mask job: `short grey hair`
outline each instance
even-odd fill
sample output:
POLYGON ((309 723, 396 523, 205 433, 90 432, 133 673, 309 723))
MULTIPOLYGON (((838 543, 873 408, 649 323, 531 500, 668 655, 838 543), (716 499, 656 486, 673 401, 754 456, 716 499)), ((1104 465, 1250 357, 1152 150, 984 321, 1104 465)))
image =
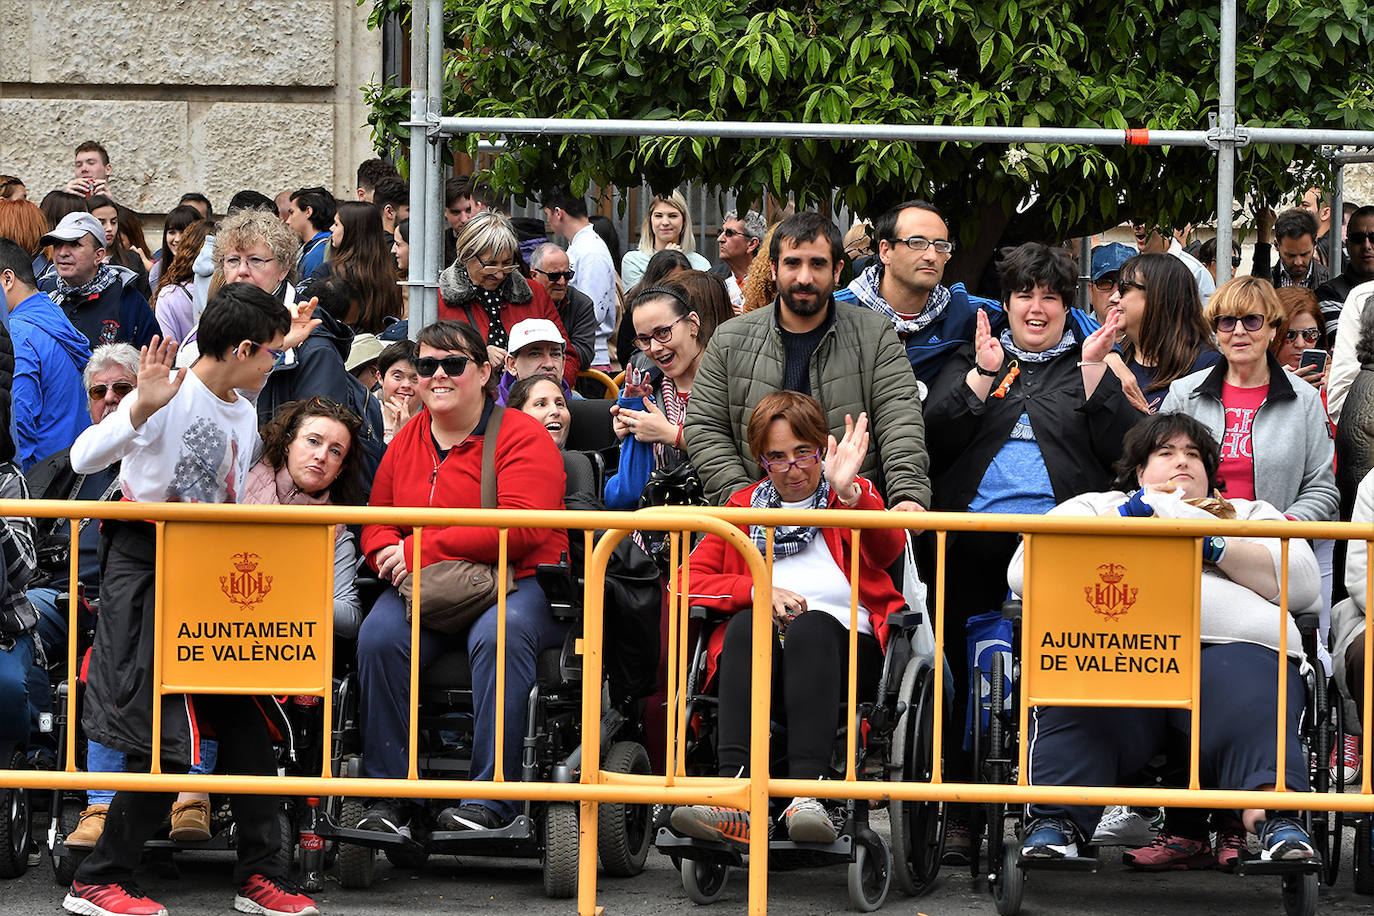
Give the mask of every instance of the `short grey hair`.
POLYGON ((91 388, 95 374, 111 366, 117 366, 126 370, 136 379, 139 373, 140 352, 129 343, 119 342, 102 345, 96 348, 83 371, 83 386, 87 389, 91 388))
POLYGON ((508 256, 518 261, 519 245, 518 238, 510 219, 496 210, 488 209, 479 212, 468 221, 459 232, 456 241, 456 260, 463 264, 484 254, 490 257, 508 256))
POLYGON ((545 242, 534 249, 529 258, 529 265, 532 270, 541 269, 545 259, 548 254, 554 251, 565 253, 565 249, 556 243, 552 242, 545 242))
MULTIPOLYGON (((742 219, 744 223, 744 232, 747 237, 761 241, 767 233, 767 224, 763 216, 757 211, 750 209, 742 219)), ((735 210, 726 211, 721 222, 727 222, 741 219, 735 210)))

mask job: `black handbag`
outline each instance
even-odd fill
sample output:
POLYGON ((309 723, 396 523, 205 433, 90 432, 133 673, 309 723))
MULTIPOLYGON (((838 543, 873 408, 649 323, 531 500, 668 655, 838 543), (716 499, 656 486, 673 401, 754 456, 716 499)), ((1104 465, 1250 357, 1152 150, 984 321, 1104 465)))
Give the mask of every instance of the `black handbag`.
MULTIPOLYGON (((700 476, 690 462, 682 458, 672 463, 661 465, 652 471, 641 493, 639 508, 658 506, 708 506, 700 476)), ((671 564, 671 549, 667 531, 640 531, 645 550, 654 560, 660 571, 665 575, 669 575, 671 564)), ((692 546, 690 542, 685 549, 689 551, 692 546)))

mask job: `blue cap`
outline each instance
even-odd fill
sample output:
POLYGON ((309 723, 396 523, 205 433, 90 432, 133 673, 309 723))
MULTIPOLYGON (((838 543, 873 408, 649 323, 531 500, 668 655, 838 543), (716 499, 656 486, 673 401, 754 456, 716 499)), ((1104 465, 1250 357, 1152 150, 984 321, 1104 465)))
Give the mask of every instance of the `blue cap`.
POLYGON ((1092 248, 1091 263, 1091 277, 1094 282, 1109 272, 1118 271, 1127 259, 1137 256, 1137 251, 1129 246, 1119 243, 1110 243, 1092 248))

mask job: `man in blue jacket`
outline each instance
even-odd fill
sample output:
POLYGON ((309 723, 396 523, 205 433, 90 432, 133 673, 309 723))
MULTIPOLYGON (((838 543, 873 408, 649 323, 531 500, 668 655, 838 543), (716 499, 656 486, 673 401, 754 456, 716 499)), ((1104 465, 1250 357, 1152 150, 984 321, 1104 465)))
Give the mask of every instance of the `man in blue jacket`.
POLYGON ((894 324, 918 380, 929 386, 947 357, 964 343, 973 339, 977 311, 980 306, 991 312, 1001 311, 997 303, 969 296, 962 284, 942 286, 943 272, 953 249, 947 224, 937 208, 926 201, 910 200, 893 207, 881 216, 874 227, 879 246, 875 261, 846 287, 833 293, 835 301, 861 305, 887 317, 894 324))
POLYGON ((90 423, 81 374, 91 354, 87 341, 46 294, 38 292, 30 258, 20 246, 7 239, 0 239, 0 283, 10 315, 10 332, 14 343, 15 367, 13 386, 14 434, 18 462, 24 472, 44 458, 68 448, 90 423))
POLYGON ((53 246, 53 259, 58 277, 52 300, 62 307, 71 324, 85 336, 90 347, 126 341, 136 347, 147 345, 161 330, 148 302, 135 286, 136 274, 126 268, 105 264, 105 234, 100 222, 88 212, 68 213, 55 228, 40 239, 40 246, 53 246))

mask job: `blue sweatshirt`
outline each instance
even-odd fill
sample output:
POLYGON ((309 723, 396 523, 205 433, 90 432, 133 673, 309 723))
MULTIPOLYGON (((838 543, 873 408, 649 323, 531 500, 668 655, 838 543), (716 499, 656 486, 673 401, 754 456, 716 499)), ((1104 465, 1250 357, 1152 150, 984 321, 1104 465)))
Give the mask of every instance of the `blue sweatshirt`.
POLYGON ((15 351, 15 373, 13 387, 14 429, 18 463, 25 472, 36 462, 71 446, 77 436, 90 425, 82 373, 92 353, 86 337, 74 327, 59 307, 44 292, 31 295, 10 312, 10 329, 15 351))

